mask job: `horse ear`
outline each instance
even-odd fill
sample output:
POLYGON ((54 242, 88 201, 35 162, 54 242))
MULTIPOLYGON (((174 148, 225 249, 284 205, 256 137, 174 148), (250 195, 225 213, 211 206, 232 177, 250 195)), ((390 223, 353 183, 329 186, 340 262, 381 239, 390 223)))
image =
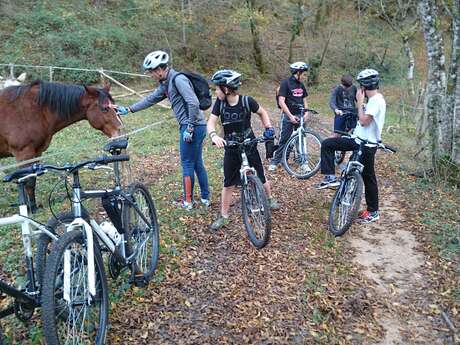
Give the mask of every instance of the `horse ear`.
POLYGON ((93 96, 98 97, 99 93, 98 89, 90 86, 85 85, 84 87, 86 92, 90 95, 93 96))

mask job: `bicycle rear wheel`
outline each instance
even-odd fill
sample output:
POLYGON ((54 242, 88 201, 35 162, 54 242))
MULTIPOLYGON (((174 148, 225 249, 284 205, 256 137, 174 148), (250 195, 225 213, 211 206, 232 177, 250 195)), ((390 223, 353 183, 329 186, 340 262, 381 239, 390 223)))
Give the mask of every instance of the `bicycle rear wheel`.
POLYGON ((53 246, 46 265, 45 276, 48 278, 43 280, 42 301, 42 317, 44 332, 47 344, 53 345, 66 344, 92 344, 101 345, 105 343, 106 330, 108 323, 108 311, 109 307, 107 282, 104 270, 102 257, 96 241, 94 245, 96 296, 91 296, 88 290, 88 266, 86 241, 82 232, 77 229, 62 235, 53 246), (64 259, 68 255, 70 264, 69 295, 68 300, 64 298, 64 259))
POLYGON ((335 236, 341 236, 348 230, 357 215, 361 200, 363 188, 363 181, 361 175, 357 170, 353 170, 345 176, 343 181, 335 194, 330 208, 329 217, 329 231, 335 236))
POLYGON ((126 247, 128 255, 136 251, 138 253, 135 259, 135 264, 136 274, 142 274, 146 283, 150 281, 157 267, 159 256, 159 227, 155 208, 153 200, 146 186, 140 183, 134 183, 128 187, 128 192, 131 197, 134 204, 125 203, 122 211, 123 227, 125 229, 126 241, 126 247))
POLYGON ((320 170, 321 146, 322 138, 315 132, 308 129, 301 133, 303 134, 293 136, 288 141, 283 151, 282 162, 285 169, 289 174, 299 179, 307 179, 315 175, 320 170))
POLYGON ((269 242, 271 231, 271 216, 269 203, 262 183, 256 175, 247 175, 247 185, 243 186, 241 196, 243 221, 245 226, 246 231, 252 244, 258 249, 265 247, 269 242))

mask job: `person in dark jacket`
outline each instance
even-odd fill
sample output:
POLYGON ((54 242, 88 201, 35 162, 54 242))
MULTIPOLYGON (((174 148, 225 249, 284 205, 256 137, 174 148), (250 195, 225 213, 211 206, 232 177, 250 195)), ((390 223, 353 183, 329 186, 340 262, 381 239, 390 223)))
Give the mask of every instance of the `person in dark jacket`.
POLYGON ((183 209, 192 210, 194 202, 193 198, 194 180, 195 173, 197 175, 201 193, 201 203, 206 207, 210 206, 208 175, 202 159, 202 152, 203 142, 206 136, 206 122, 203 111, 199 110, 199 101, 194 91, 192 83, 185 75, 178 72, 169 66, 169 55, 163 51, 154 51, 146 56, 143 63, 143 68, 146 74, 159 81, 159 86, 152 92, 144 98, 128 107, 116 106, 119 115, 125 115, 145 109, 167 98, 170 103, 179 125, 180 151, 183 179, 183 199, 178 203, 183 209))
MULTIPOLYGON (((357 116, 356 97, 357 89, 355 85, 353 85, 353 77, 348 74, 342 76, 340 85, 338 85, 332 90, 329 103, 330 107, 334 113, 334 131, 339 130, 339 131, 348 132, 356 127, 357 123, 357 116)), ((339 134, 335 134, 336 137, 341 135, 339 134)))

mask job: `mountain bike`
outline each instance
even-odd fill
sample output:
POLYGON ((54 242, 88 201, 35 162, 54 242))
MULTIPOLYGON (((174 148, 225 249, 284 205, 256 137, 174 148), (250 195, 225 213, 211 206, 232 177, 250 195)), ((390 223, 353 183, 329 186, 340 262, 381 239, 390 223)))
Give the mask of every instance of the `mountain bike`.
POLYGON ((387 152, 396 152, 396 149, 382 143, 373 143, 358 137, 350 136, 347 132, 335 131, 345 137, 352 138, 359 143, 359 148, 352 153, 345 169, 342 173, 339 186, 335 192, 329 212, 329 231, 335 236, 341 236, 349 229, 352 223, 357 217, 360 204, 363 192, 364 184, 362 177, 362 173, 364 166, 361 162, 362 153, 366 145, 374 145, 387 152))
POLYGON ((289 174, 299 179, 307 179, 315 175, 320 170, 320 155, 322 139, 319 134, 306 126, 304 122, 304 115, 305 111, 309 112, 313 114, 319 114, 315 110, 309 109, 304 109, 302 105, 299 108, 300 112, 299 123, 287 142, 282 155, 282 162, 285 169, 289 174))
POLYGON ((226 146, 237 148, 242 159, 240 171, 241 191, 241 207, 244 225, 249 238, 252 244, 258 249, 265 247, 269 241, 271 233, 271 214, 268 199, 263 185, 256 173, 255 169, 249 166, 249 164, 245 149, 257 144, 265 141, 264 137, 252 138, 254 139, 246 138, 242 142, 226 140, 226 146))
MULTIPOLYGON (((357 114, 353 112, 347 111, 342 114, 342 115, 345 119, 345 130, 344 132, 351 134, 354 128, 355 127, 351 127, 354 121, 356 126, 356 121, 352 120, 357 117, 357 114)), ((336 165, 340 165, 344 160, 345 159, 346 151, 336 151, 335 154, 335 163, 336 165)))
MULTIPOLYGON (((66 213, 57 216, 58 224, 65 224, 65 231, 53 245, 47 257, 42 288, 42 317, 46 341, 50 344, 67 344, 69 339, 72 344, 88 343, 95 344, 104 344, 108 322, 108 310, 109 306, 107 281, 101 253, 102 248, 110 253, 109 272, 114 278, 125 268, 131 267, 130 282, 138 286, 145 286, 152 277, 157 265, 159 250, 159 231, 154 203, 146 187, 139 183, 134 183, 125 190, 120 186, 118 163, 130 159, 127 155, 120 154, 109 157, 105 156, 71 165, 67 164, 61 167, 48 165, 37 165, 33 167, 36 172, 47 170, 62 171, 71 176, 72 181, 72 214, 66 213), (108 163, 114 163, 115 179, 115 189, 97 190, 82 190, 79 177, 79 173, 82 168, 94 169, 105 168, 108 163), (111 222, 97 223, 83 207, 83 200, 100 198, 111 222)), ((44 244, 43 252, 47 250, 44 244)))
MULTIPOLYGON (((0 218, 0 227, 15 225, 21 225, 21 234, 25 256, 24 264, 26 268, 26 274, 27 280, 23 287, 16 287, 0 280, 0 291, 5 294, 13 298, 13 304, 0 311, 0 319, 10 315, 15 314, 18 319, 25 322, 31 319, 35 309, 41 306, 40 295, 41 295, 40 286, 38 283, 39 279, 33 258, 32 239, 35 236, 41 234, 52 240, 58 239, 46 226, 28 216, 27 197, 25 186, 28 179, 37 177, 45 172, 31 172, 29 168, 22 168, 4 177, 3 182, 13 182, 17 183, 18 198, 19 204, 19 213, 11 216, 0 218)), ((2 342, 2 338, 0 333, 0 345, 2 342)))

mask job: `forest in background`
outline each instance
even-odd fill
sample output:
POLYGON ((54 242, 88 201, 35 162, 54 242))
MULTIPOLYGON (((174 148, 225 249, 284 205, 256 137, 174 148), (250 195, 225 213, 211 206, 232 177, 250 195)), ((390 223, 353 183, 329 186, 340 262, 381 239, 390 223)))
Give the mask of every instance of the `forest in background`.
MULTIPOLYGON (((287 70, 286 65, 289 61, 304 60, 311 64, 310 84, 320 83, 319 77, 336 79, 341 74, 347 72, 354 74, 363 67, 372 66, 380 70, 387 81, 399 80, 405 73, 405 62, 398 34, 386 28, 384 23, 364 1, 359 9, 356 1, 327 1, 236 0, 232 1, 186 0, 173 1, 159 0, 148 1, 138 0, 125 1, 113 0, 73 1, 22 1, 2 0, 0 13, 4 19, 0 24, 0 37, 3 42, 2 63, 46 65, 69 67, 98 68, 138 72, 144 56, 154 49, 164 49, 171 53, 174 65, 208 74, 220 67, 231 67, 242 72, 246 78, 258 81, 265 79, 278 79, 285 76, 287 70)), ((56 73, 56 80, 78 82, 98 82, 97 76, 78 72, 60 71, 56 73)))

